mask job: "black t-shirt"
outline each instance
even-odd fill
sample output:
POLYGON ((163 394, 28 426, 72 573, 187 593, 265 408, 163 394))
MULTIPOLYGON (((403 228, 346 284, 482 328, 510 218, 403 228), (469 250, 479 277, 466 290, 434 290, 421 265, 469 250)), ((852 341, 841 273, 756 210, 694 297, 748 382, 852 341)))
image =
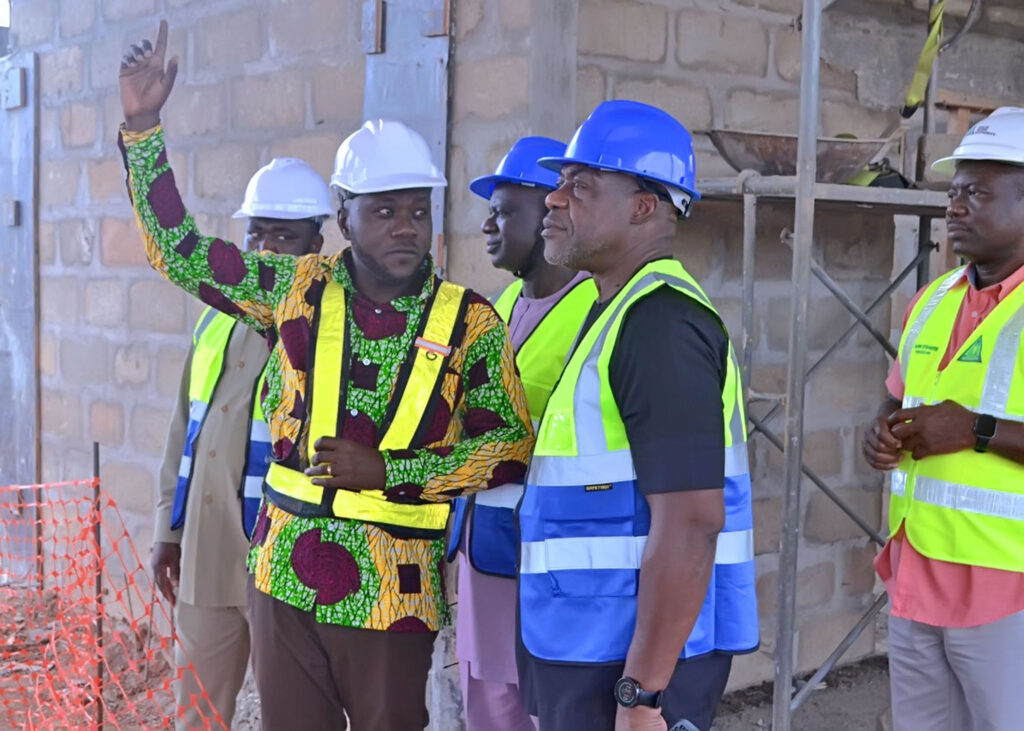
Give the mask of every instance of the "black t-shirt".
MULTIPOLYGON (((724 487, 724 442, 722 401, 729 351, 729 340, 717 317, 690 297, 664 285, 631 307, 625 317, 609 366, 610 385, 624 423, 633 458, 639 489, 645 494, 724 487)), ((589 328, 609 303, 595 303, 583 326, 589 328)))

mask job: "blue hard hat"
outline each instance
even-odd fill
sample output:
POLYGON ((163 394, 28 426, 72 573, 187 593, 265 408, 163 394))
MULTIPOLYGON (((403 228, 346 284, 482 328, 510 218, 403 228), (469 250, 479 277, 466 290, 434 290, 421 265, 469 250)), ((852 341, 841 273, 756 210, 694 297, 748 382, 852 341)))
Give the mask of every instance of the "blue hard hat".
POLYGON ((485 199, 489 200, 496 186, 503 183, 510 183, 554 190, 557 186, 558 172, 538 165, 538 159, 565 154, 566 148, 565 143, 549 138, 537 136, 523 137, 515 143, 499 163, 493 174, 476 178, 469 185, 471 192, 485 199))
POLYGON ((598 169, 625 173, 679 188, 696 201, 701 197, 695 187, 695 163, 691 134, 679 121, 661 109, 635 101, 615 100, 602 102, 579 127, 570 141, 564 155, 547 157, 540 160, 542 166, 556 170, 567 164, 580 164, 598 169))

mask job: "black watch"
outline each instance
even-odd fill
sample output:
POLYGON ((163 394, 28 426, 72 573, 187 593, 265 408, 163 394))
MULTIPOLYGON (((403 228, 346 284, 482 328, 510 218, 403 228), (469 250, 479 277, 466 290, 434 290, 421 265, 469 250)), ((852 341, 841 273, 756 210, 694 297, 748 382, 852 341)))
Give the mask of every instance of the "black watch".
POLYGON ((635 679, 626 676, 619 679, 614 686, 614 693, 616 702, 623 707, 630 708, 637 706, 644 706, 657 709, 661 707, 664 691, 645 691, 635 679))
POLYGON ((973 430, 976 438, 974 450, 980 453, 986 452, 990 441, 995 436, 997 425, 997 421, 995 417, 987 414, 981 414, 976 417, 973 430))

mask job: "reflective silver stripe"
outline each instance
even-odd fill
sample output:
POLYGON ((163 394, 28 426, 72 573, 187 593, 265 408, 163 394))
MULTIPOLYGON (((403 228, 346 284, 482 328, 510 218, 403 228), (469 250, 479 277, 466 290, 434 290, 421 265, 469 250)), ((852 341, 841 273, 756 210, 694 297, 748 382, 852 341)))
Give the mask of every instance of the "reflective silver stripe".
POLYGON ((955 483, 918 475, 915 480, 913 499, 919 502, 955 510, 993 517, 1024 521, 1024 494, 1003 492, 989 489, 955 483))
POLYGON ((518 503, 523 493, 523 486, 516 484, 507 484, 495 488, 484 490, 475 494, 475 501, 477 505, 495 508, 514 509, 518 503))
POLYGON ((252 419, 250 427, 250 440, 267 443, 271 443, 271 435, 268 423, 257 419, 252 419))
POLYGON ((189 416, 190 421, 194 421, 200 424, 204 421, 208 407, 207 403, 197 400, 190 401, 189 416))
POLYGON ((630 481, 636 478, 631 452, 627 449, 596 454, 567 457, 534 456, 531 462, 529 484, 535 485, 556 486, 590 485, 630 481))
POLYGON ((243 494, 245 498, 261 498, 263 491, 264 478, 255 476, 244 476, 243 494))
POLYGON ((204 331, 212 322, 219 313, 219 311, 211 307, 208 307, 202 314, 194 330, 193 339, 193 344, 197 345, 204 331))
POLYGON ((186 479, 190 477, 192 461, 192 458, 188 456, 182 455, 179 464, 178 477, 186 479))
POLYGON ((608 536, 604 537, 583 537, 555 538, 534 542, 526 542, 522 544, 520 572, 526 574, 546 573, 550 571, 569 570, 639 569, 647 536, 608 536))
POLYGON ((721 565, 745 563, 754 559, 754 541, 752 528, 747 530, 723 532, 718 535, 716 548, 715 563, 721 565))
MULTIPOLYGON (((1008 412, 1011 387, 1016 370, 1022 332, 1024 332, 1024 307, 1017 310, 999 332, 989 363, 979 407, 980 412, 1002 418, 1010 418, 1008 412)), ((1021 421, 1020 417, 1013 420, 1021 421)))
POLYGON ((890 483, 890 488, 892 495, 901 497, 905 496, 907 479, 908 478, 907 473, 898 469, 896 469, 891 472, 890 483))
POLYGON ((725 448, 725 477, 737 477, 749 473, 748 455, 746 442, 741 442, 725 448))
MULTIPOLYGON (((520 572, 526 574, 535 574, 563 570, 640 569, 647 536, 606 536, 602 537, 584 537, 556 538, 522 544, 520 572)), ((739 564, 754 559, 753 529, 720 533, 717 540, 715 563, 723 565, 739 564)))
POLYGON ((902 379, 906 382, 908 365, 912 351, 918 337, 926 322, 948 291, 960 281, 966 267, 961 267, 951 271, 933 293, 915 319, 909 323, 904 338, 904 343, 899 355, 902 379))
POLYGON ((902 404, 903 408, 914 408, 922 405, 925 403, 925 399, 921 397, 915 396, 911 396, 905 395, 902 404))

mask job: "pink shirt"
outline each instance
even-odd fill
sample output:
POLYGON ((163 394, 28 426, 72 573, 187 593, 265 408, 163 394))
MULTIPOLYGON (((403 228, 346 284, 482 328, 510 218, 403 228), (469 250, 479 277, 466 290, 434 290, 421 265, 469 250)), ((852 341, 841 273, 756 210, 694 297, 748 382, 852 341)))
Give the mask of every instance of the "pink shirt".
MULTIPOLYGON (((947 562, 925 557, 912 546, 902 527, 876 557, 874 565, 890 596, 892 615, 940 627, 968 627, 989 623, 1024 610, 1024 573, 947 562)), ((1001 282, 979 290, 973 284, 973 272, 963 274, 970 284, 955 323, 940 369, 944 368, 990 312, 1024 280, 1024 266, 1001 282)), ((905 388, 898 360, 895 361, 886 381, 888 392, 895 400, 902 400, 905 388)), ((904 329, 912 309, 924 291, 922 288, 909 305, 904 316, 904 329)))
MULTIPOLYGON (((459 598, 456 640, 456 655, 461 661, 469 663, 469 673, 476 679, 501 683, 518 684, 515 658, 516 618, 516 583, 514 579, 487 575, 473 569, 465 551, 472 525, 468 525, 459 556, 458 592, 459 598)), ((544 316, 571 288, 590 275, 581 272, 557 292, 547 297, 535 299, 521 296, 515 302, 509 324, 512 346, 517 351, 544 316)))

